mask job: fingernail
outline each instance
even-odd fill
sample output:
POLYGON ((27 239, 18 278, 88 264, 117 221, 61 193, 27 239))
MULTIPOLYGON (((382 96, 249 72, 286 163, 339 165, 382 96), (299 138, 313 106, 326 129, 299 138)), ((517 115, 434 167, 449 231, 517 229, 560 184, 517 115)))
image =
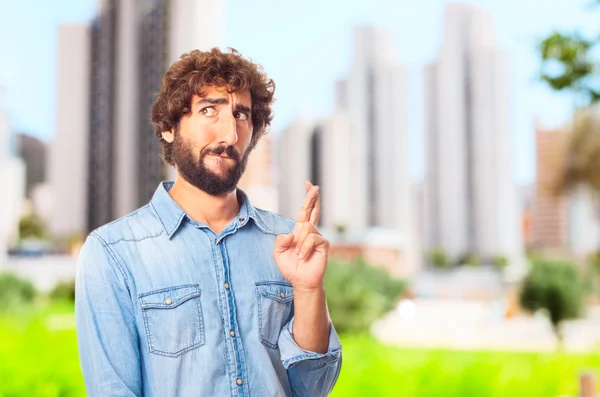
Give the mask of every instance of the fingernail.
POLYGON ((301 252, 300 251, 298 255, 300 259, 301 258, 303 257, 303 253, 301 252))

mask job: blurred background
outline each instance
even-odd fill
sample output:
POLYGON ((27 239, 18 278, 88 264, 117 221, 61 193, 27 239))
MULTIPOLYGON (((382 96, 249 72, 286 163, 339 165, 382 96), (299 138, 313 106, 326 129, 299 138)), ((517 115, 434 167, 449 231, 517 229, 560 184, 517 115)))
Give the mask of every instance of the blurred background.
POLYGON ((85 392, 78 362, 73 311, 74 279, 79 248, 88 232, 147 203, 159 182, 175 175, 160 160, 158 143, 147 117, 164 72, 181 54, 195 48, 232 47, 261 65, 277 84, 274 122, 251 156, 240 185, 255 206, 294 217, 304 196, 303 180, 321 185, 322 207, 321 229, 332 244, 326 283, 329 309, 344 345, 344 365, 333 396, 596 396, 600 371, 600 95, 600 1, 480 0, 459 3, 440 0, 347 2, 306 0, 302 2, 219 0, 0 0, 0 365, 0 396, 84 396, 85 392))

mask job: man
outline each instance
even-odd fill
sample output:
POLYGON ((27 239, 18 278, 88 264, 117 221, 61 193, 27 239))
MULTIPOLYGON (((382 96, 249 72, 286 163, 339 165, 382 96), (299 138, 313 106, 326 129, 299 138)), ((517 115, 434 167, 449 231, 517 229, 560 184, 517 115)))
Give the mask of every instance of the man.
POLYGON ((274 85, 259 66, 243 58, 238 52, 214 49, 209 52, 193 51, 182 56, 166 73, 150 116, 162 146, 164 160, 178 170, 174 183, 160 184, 149 204, 124 217, 90 233, 80 255, 76 283, 76 321, 81 364, 89 396, 326 396, 333 388, 341 368, 341 345, 328 316, 323 284, 329 245, 316 228, 320 211, 318 187, 305 182, 307 194, 296 221, 253 207, 244 193, 236 187, 251 151, 270 124, 274 85))

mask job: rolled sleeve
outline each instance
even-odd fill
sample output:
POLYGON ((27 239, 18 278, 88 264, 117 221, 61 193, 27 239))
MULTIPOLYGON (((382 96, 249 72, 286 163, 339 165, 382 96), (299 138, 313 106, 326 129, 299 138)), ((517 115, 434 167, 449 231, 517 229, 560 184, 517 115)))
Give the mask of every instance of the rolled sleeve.
POLYGON ((289 378, 294 396, 327 396, 333 388, 340 373, 342 359, 341 348, 341 343, 332 323, 330 327, 328 350, 326 353, 319 353, 308 351, 303 349, 295 342, 292 332, 294 318, 284 327, 279 337, 278 342, 283 366, 287 369, 289 378))

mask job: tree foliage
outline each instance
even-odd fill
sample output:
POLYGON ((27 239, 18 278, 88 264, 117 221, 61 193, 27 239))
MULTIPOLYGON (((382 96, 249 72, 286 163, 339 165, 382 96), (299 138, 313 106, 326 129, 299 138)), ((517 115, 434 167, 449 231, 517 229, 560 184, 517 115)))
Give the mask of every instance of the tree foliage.
POLYGON ((545 309, 559 343, 562 341, 562 328, 564 321, 577 318, 582 314, 584 299, 583 283, 575 266, 568 262, 541 259, 534 262, 532 268, 523 283, 520 293, 520 303, 522 307, 533 312, 545 309))
POLYGON ((356 333, 368 331, 372 323, 394 308, 395 304, 407 286, 406 282, 392 278, 386 271, 380 268, 366 264, 363 260, 359 259, 349 263, 344 263, 334 260, 329 262, 325 279, 325 285, 327 292, 327 302, 332 321, 338 332, 352 332, 356 333))

